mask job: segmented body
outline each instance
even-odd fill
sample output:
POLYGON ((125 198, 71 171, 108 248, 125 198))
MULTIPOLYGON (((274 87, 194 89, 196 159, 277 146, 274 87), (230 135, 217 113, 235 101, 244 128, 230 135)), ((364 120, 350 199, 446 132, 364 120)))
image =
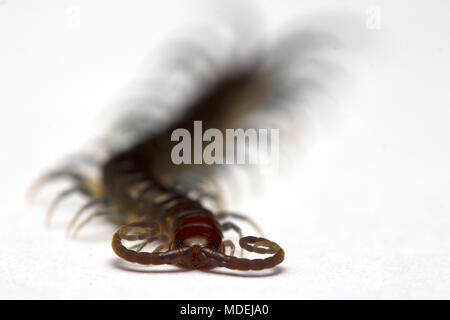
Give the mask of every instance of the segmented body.
MULTIPOLYGON (((276 244, 263 238, 251 237, 241 238, 240 244, 243 249, 263 254, 272 254, 269 258, 252 260, 233 256, 234 246, 229 240, 224 242, 222 230, 231 228, 240 233, 240 229, 230 222, 223 224, 218 220, 228 215, 224 214, 216 215, 202 205, 200 201, 191 199, 185 194, 161 181, 164 169, 169 172, 174 169, 170 164, 169 156, 172 145, 170 135, 174 128, 183 128, 192 132, 194 120, 202 120, 204 128, 217 127, 223 119, 222 113, 232 99, 236 99, 246 91, 251 78, 255 76, 255 69, 251 68, 233 75, 218 82, 192 103, 189 113, 160 135, 152 136, 128 150, 117 155, 103 165, 103 197, 118 211, 123 213, 132 222, 120 228, 113 237, 112 246, 117 255, 131 262, 143 264, 176 264, 191 268, 199 268, 220 266, 240 270, 257 270, 273 267, 284 260, 284 251, 276 244), (135 241, 140 239, 146 243, 158 240, 163 244, 152 253, 126 249, 121 240, 135 241), (230 247, 232 255, 225 255, 225 247, 230 247), (167 249, 164 253, 159 249, 167 249)), ((243 219, 245 217, 234 215, 243 219)))

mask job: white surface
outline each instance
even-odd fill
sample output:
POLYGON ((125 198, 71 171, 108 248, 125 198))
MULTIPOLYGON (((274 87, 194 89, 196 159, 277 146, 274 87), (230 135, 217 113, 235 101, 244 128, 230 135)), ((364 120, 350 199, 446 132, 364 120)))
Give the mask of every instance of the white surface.
MULTIPOLYGON (((34 177, 88 140, 99 124, 99 116, 127 82, 149 51, 170 31, 189 22, 189 5, 181 1, 105 1, 95 5, 88 1, 29 1, 7 0, 0 3, 0 104, 2 112, 0 134, 2 148, 1 169, 0 298, 104 298, 183 299, 212 298, 236 299, 285 298, 450 298, 450 222, 449 203, 450 179, 449 125, 450 35, 449 3, 442 1, 308 1, 258 1, 267 17, 269 27, 274 28, 295 17, 317 13, 351 11, 365 19, 366 9, 373 3, 381 9, 381 29, 366 33, 374 38, 369 51, 341 64, 353 82, 345 93, 335 90, 333 98, 338 108, 337 125, 317 129, 303 139, 306 150, 290 173, 290 177, 277 180, 266 189, 266 193, 247 198, 238 206, 257 220, 268 236, 285 247, 286 258, 281 267, 258 276, 226 275, 227 271, 216 269, 220 274, 196 271, 182 272, 175 268, 139 268, 119 262, 110 248, 110 238, 114 228, 99 222, 87 228, 76 241, 64 238, 64 224, 75 208, 63 204, 51 228, 43 227, 44 209, 49 200, 42 198, 32 207, 23 202, 25 190, 34 177), (74 10, 80 12, 79 27, 67 20, 74 10)), ((313 119, 326 124, 327 112, 311 110, 313 119)))

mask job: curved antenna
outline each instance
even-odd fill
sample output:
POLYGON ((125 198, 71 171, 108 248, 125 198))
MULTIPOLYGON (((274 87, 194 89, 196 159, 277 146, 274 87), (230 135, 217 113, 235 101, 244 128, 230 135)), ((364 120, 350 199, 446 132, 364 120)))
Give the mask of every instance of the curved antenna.
POLYGON ((260 270, 274 267, 279 264, 284 260, 284 250, 276 243, 266 239, 252 236, 246 236, 248 237, 241 238, 239 242, 240 246, 245 250, 261 254, 272 254, 272 256, 262 259, 249 259, 236 257, 227 255, 209 248, 203 248, 199 258, 205 263, 212 266, 244 271, 249 270, 260 270))
POLYGON ((111 245, 115 253, 120 257, 130 262, 146 265, 177 264, 181 264, 192 260, 192 253, 191 248, 187 247, 162 252, 158 252, 156 249, 154 252, 138 252, 127 248, 122 244, 122 240, 134 241, 139 240, 145 240, 157 236, 160 232, 159 227, 156 223, 146 222, 134 222, 119 228, 113 236, 111 245))

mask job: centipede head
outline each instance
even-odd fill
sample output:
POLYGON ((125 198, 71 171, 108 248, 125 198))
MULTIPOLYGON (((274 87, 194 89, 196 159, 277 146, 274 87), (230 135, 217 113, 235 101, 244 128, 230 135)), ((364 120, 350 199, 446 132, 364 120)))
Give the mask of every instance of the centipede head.
POLYGON ((208 241, 208 239, 204 237, 197 237, 199 236, 189 238, 183 241, 179 240, 175 240, 172 242, 171 249, 189 248, 191 252, 191 259, 187 261, 180 263, 179 265, 185 268, 192 269, 204 269, 214 267, 201 259, 202 251, 205 247, 216 252, 222 252, 221 247, 219 242, 214 242, 208 241))

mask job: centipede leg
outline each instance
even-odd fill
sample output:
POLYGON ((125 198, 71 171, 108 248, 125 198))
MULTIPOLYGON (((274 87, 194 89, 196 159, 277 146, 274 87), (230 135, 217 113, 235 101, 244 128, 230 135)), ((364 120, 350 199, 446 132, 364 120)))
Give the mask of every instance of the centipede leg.
POLYGON ((239 238, 242 238, 242 230, 235 224, 231 222, 226 222, 221 225, 221 230, 224 231, 232 230, 236 232, 239 236, 239 238))
MULTIPOLYGON (((232 230, 236 232, 238 235, 240 240, 241 237, 242 239, 242 231, 238 226, 233 223, 229 222, 226 222, 221 225, 221 230, 223 231, 232 230)), ((241 247, 240 254, 242 257, 244 252, 242 248, 241 247)), ((234 251, 234 243, 233 245, 233 253, 234 251)))
POLYGON ((169 248, 169 243, 167 235, 165 233, 161 233, 157 235, 157 236, 146 239, 141 243, 131 247, 129 248, 134 250, 138 253, 147 245, 153 242, 158 241, 162 241, 163 243, 156 247, 153 251, 155 254, 155 252, 159 252, 164 248, 169 248))
POLYGON ((52 202, 47 211, 46 218, 46 223, 49 224, 57 206, 62 200, 73 194, 78 192, 84 195, 85 195, 89 196, 90 194, 88 190, 83 186, 78 185, 78 186, 73 187, 62 192, 57 195, 57 196, 52 202))
POLYGON ((67 178, 79 184, 86 178, 82 174, 76 171, 66 168, 63 169, 58 169, 47 173, 43 175, 39 178, 32 184, 28 190, 27 194, 27 198, 30 200, 34 199, 40 189, 46 184, 58 179, 63 178, 67 178))
POLYGON ((166 249, 163 251, 168 251, 170 249, 170 245, 169 242, 164 242, 166 243, 163 243, 156 247, 153 251, 153 253, 157 253, 162 252, 163 249, 166 249))
POLYGON ((84 212, 89 209, 93 207, 102 206, 107 206, 108 204, 107 200, 102 198, 98 198, 92 200, 88 202, 79 209, 75 214, 69 223, 67 227, 66 232, 69 233, 72 228, 75 224, 82 214, 84 212))
POLYGON ((130 249, 134 250, 138 253, 147 245, 151 243, 156 241, 160 241, 162 237, 161 234, 156 235, 158 236, 151 237, 146 239, 141 243, 130 247, 130 249))
POLYGON ((221 250, 224 252, 222 253, 226 253, 226 249, 227 247, 230 248, 231 253, 230 256, 234 256, 235 251, 235 247, 234 243, 230 240, 224 240, 221 245, 221 250))
POLYGON ((147 245, 152 242, 156 241, 158 239, 156 238, 150 238, 152 239, 147 239, 145 240, 141 243, 134 246, 130 247, 130 249, 134 250, 138 253, 147 245))
POLYGON ((116 211, 110 208, 102 210, 96 211, 95 211, 92 213, 83 221, 76 227, 73 233, 73 237, 75 238, 81 229, 89 222, 96 217, 98 217, 112 214, 116 212, 116 211))
POLYGON ((256 230, 258 234, 263 235, 263 232, 261 228, 250 218, 244 215, 237 213, 224 211, 222 212, 217 213, 216 217, 218 220, 222 220, 226 218, 235 218, 244 221, 248 223, 256 230))
POLYGON ((155 187, 155 185, 154 184, 150 182, 141 190, 137 196, 136 201, 136 202, 140 202, 146 193, 150 191, 151 189, 155 187))

